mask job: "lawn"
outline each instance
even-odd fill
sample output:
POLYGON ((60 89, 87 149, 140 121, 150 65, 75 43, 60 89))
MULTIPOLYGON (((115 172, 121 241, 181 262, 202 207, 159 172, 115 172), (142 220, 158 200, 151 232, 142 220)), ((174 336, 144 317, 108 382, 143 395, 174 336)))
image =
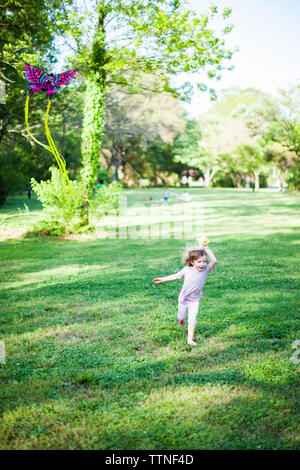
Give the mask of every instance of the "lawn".
POLYGON ((115 217, 102 221, 94 234, 71 238, 28 237, 26 231, 43 216, 39 201, 20 196, 10 198, 0 210, 1 289, 0 293, 1 323, 0 339, 5 347, 6 361, 0 365, 1 381, 0 449, 299 449, 299 433, 297 411, 297 388, 300 367, 291 358, 294 353, 293 342, 299 338, 299 194, 285 194, 269 191, 252 192, 221 189, 190 189, 192 203, 178 203, 175 195, 182 190, 172 190, 171 202, 160 202, 162 190, 126 190, 128 209, 121 222, 130 227, 131 238, 113 238, 104 224, 113 225, 115 217), (151 279, 179 271, 184 250, 196 241, 193 237, 181 239, 177 230, 186 214, 183 210, 192 209, 194 222, 198 212, 203 230, 210 240, 210 246, 219 262, 207 280, 199 312, 195 338, 198 344, 194 348, 186 345, 186 328, 179 327, 176 319, 177 301, 181 280, 154 286, 151 279), (144 237, 133 225, 151 215, 153 226, 163 222, 157 215, 160 210, 165 221, 171 220, 170 238, 144 237), (140 201, 150 195, 154 198, 149 202, 140 201))

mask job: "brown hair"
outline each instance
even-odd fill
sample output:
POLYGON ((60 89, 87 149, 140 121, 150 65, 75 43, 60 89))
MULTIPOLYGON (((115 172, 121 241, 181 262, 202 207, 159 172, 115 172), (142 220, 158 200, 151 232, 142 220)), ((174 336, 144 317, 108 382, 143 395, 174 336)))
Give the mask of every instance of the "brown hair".
POLYGON ((194 250, 189 250, 185 257, 184 256, 183 264, 187 264, 190 266, 192 266, 193 262, 199 258, 205 256, 207 259, 207 255, 205 251, 206 250, 198 249, 192 249, 194 250))

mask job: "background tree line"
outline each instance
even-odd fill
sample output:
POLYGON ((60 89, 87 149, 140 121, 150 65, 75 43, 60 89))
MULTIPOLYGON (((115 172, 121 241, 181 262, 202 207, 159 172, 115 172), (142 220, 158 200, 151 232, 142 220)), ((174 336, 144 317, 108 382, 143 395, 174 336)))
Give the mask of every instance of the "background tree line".
MULTIPOLYGON (((3 203, 7 194, 28 186, 32 177, 38 181, 50 178, 49 168, 53 165, 52 156, 31 142, 27 135, 24 120, 24 91, 27 85, 24 76, 24 62, 50 70, 59 57, 58 41, 68 44, 70 67, 78 69, 79 73, 69 86, 55 96, 49 123, 55 141, 66 160, 70 177, 78 180, 84 193, 89 197, 93 195, 97 179, 101 178, 108 182, 117 178, 125 185, 180 184, 180 178, 184 170, 195 169, 199 171, 205 186, 213 185, 242 187, 252 185, 257 189, 271 173, 279 179, 282 188, 286 180, 291 189, 299 188, 300 103, 298 82, 281 91, 276 100, 265 93, 252 89, 243 90, 237 89, 225 90, 208 113, 202 114, 196 119, 190 119, 183 110, 180 100, 192 99, 192 86, 188 81, 180 88, 172 86, 172 76, 182 73, 198 73, 200 77, 219 78, 222 70, 229 69, 233 51, 226 48, 225 39, 232 27, 227 21, 232 11, 228 8, 220 11, 214 6, 200 17, 188 9, 185 1, 145 0, 140 2, 117 0, 100 0, 88 2, 27 0, 21 4, 8 0, 1 7, 0 58, 0 78, 5 90, 5 97, 0 106, 0 190, 3 203), (211 26, 218 17, 224 21, 223 31, 218 35, 211 26)), ((46 106, 44 95, 33 97, 30 113, 31 130, 39 139, 43 139, 43 120, 46 106)), ((82 204, 81 211, 82 225, 88 224, 88 204, 82 204)), ((202 91, 208 87, 202 82, 198 86, 202 91)), ((214 89, 209 89, 211 96, 215 98, 214 89)))

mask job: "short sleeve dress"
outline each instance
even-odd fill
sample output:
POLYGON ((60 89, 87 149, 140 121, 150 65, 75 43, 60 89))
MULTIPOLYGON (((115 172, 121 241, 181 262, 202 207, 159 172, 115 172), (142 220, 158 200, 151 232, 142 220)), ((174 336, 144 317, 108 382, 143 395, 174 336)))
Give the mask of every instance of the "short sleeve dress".
POLYGON ((205 283, 209 270, 208 266, 205 266, 202 271, 198 271, 192 268, 193 267, 186 266, 176 274, 178 279, 184 278, 184 282, 180 293, 178 299, 178 303, 193 302, 200 302, 202 295, 202 289, 205 283))

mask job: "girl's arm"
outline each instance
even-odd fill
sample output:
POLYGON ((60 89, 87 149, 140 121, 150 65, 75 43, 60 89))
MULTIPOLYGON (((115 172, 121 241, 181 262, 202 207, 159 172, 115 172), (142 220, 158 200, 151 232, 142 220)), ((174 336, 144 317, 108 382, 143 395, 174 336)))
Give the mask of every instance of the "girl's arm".
POLYGON ((211 271, 215 266, 217 262, 217 260, 215 256, 212 252, 208 247, 207 243, 203 243, 202 245, 202 249, 203 248, 210 259, 210 263, 208 265, 209 270, 211 271))
POLYGON ((157 278, 153 279, 153 282, 157 284, 160 283, 169 281, 178 280, 178 278, 177 274, 173 274, 165 277, 159 278, 157 278))

